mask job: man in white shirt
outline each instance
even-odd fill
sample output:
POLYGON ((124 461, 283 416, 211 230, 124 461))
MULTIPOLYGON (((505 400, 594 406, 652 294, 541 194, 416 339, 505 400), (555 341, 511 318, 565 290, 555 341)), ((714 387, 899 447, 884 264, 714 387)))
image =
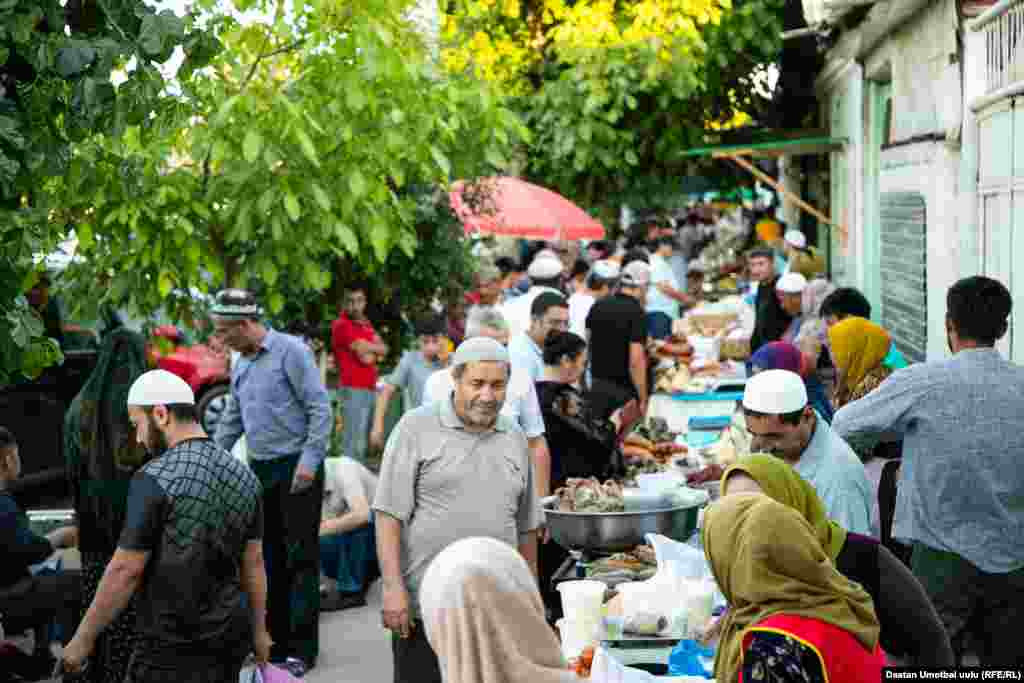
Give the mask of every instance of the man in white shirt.
POLYGON ((365 595, 379 571, 375 547, 375 528, 370 506, 376 494, 378 479, 373 473, 351 457, 329 458, 325 462, 325 481, 320 530, 321 596, 321 611, 333 611, 366 606, 365 595))
POLYGON ((556 257, 541 254, 530 264, 527 273, 531 283, 530 289, 523 295, 506 302, 501 307, 501 312, 508 326, 510 338, 528 330, 530 326, 532 303, 537 296, 546 291, 562 294, 561 285, 563 270, 563 263, 556 257))
POLYGON ((531 310, 531 324, 529 330, 512 338, 508 348, 513 370, 526 372, 534 383, 539 381, 544 371, 543 348, 548 334, 553 331, 568 331, 569 323, 568 303, 562 295, 550 292, 544 292, 535 298, 531 310))
POLYGON ((744 414, 748 431, 752 437, 751 452, 766 452, 781 458, 793 467, 815 490, 824 503, 828 516, 848 531, 869 536, 872 502, 872 490, 863 465, 851 448, 810 406, 804 382, 797 374, 783 370, 767 370, 756 375, 747 382, 743 399, 744 414))
MULTIPOLYGON (((526 436, 535 470, 534 480, 540 497, 550 495, 550 455, 545 437, 545 426, 535 386, 528 373, 513 367, 511 373, 501 414, 518 423, 526 436)), ((507 347, 509 337, 508 325, 498 308, 477 306, 471 308, 467 316, 465 337, 469 339, 476 337, 489 337, 507 347)), ((455 382, 450 368, 434 372, 425 385, 422 405, 427 406, 439 401, 448 401, 455 389, 455 382)))
POLYGON ((650 259, 651 280, 646 301, 646 309, 648 317, 648 330, 653 338, 663 338, 671 336, 671 323, 680 317, 681 305, 692 305, 695 301, 680 286, 671 263, 674 247, 674 239, 669 236, 661 236, 652 243, 652 253, 650 259))
POLYGON ((581 337, 586 338, 586 319, 595 302, 611 294, 618 280, 620 269, 617 263, 605 259, 594 263, 586 280, 586 289, 573 294, 569 299, 569 330, 581 337))

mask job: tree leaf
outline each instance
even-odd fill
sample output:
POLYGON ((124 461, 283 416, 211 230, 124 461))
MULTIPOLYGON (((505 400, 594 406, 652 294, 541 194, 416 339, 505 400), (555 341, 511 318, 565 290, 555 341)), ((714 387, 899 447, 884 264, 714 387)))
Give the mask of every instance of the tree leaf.
POLYGON ((293 222, 297 222, 300 218, 302 213, 299 201, 295 195, 289 190, 284 197, 284 205, 289 217, 293 222))
POLYGON ((449 160, 442 151, 435 146, 430 146, 430 152, 435 162, 441 169, 446 177, 450 176, 451 172, 451 165, 449 160))
POLYGON ((284 298, 280 292, 272 292, 268 298, 268 307, 271 313, 275 314, 280 313, 284 306, 284 298))
POLYGON ((310 187, 317 202, 325 212, 330 212, 332 208, 332 203, 328 194, 318 183, 313 182, 310 187))
POLYGON ((367 190, 366 181, 361 172, 358 168, 355 168, 350 172, 348 181, 350 190, 356 198, 360 198, 364 196, 367 190))
POLYGON ((347 225, 338 221, 334 227, 335 236, 338 238, 342 245, 349 254, 354 255, 358 254, 359 248, 359 243, 355 232, 347 225))
POLYGON ((316 149, 308 133, 300 128, 296 128, 294 132, 296 137, 303 152, 306 157, 315 167, 320 168, 320 163, 316 149))
POLYGON ((158 290, 161 297, 165 298, 170 294, 174 287, 174 283, 171 274, 166 270, 160 272, 158 280, 158 290))
POLYGON ((263 148, 263 138, 258 132, 250 128, 245 135, 243 143, 243 153, 245 160, 249 163, 253 163, 258 159, 263 148))
POLYGON ((269 259, 262 262, 261 271, 261 275, 267 286, 272 287, 276 284, 278 277, 278 270, 276 265, 269 259))

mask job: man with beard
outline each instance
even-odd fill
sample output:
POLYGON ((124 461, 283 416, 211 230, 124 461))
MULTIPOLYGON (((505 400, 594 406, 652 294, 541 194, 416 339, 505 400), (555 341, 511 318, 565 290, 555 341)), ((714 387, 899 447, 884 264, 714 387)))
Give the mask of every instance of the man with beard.
POLYGON ((266 625, 266 578, 262 553, 263 518, 259 481, 250 469, 216 445, 197 422, 193 392, 181 378, 160 369, 142 374, 131 386, 127 399, 129 419, 151 459, 131 480, 124 529, 95 597, 75 635, 62 654, 64 672, 80 672, 101 633, 140 591, 137 626, 139 634, 125 683, 177 683, 182 680, 216 683, 238 679, 244 660, 252 650, 260 663, 268 660, 271 642, 266 625))
POLYGON ((319 581, 320 575, 319 534, 324 486, 324 461, 331 429, 331 412, 329 398, 310 349, 300 339, 269 328, 260 321, 261 310, 252 294, 246 290, 230 289, 218 293, 212 313, 216 329, 229 347, 241 354, 231 369, 231 399, 219 423, 214 440, 228 452, 245 432, 250 466, 262 485, 266 524, 264 545, 269 583, 268 618, 274 645, 271 661, 299 677, 314 666, 319 652, 319 581))
POLYGON ((543 523, 526 438, 518 426, 500 412, 511 376, 508 351, 494 339, 475 337, 463 342, 452 357, 454 392, 443 400, 433 402, 403 416, 388 440, 375 502, 378 553, 384 585, 383 625, 392 632, 395 683, 442 683, 438 660, 426 637, 418 608, 418 590, 425 571, 435 556, 456 540, 479 536, 495 538, 517 548, 537 575, 537 531, 543 523))
POLYGON ((746 385, 743 400, 744 417, 751 439, 751 453, 763 452, 773 454, 786 462, 815 489, 824 504, 829 517, 849 531, 869 536, 872 504, 872 491, 863 465, 852 449, 809 404, 807 392, 802 378, 795 373, 784 370, 766 370, 752 377, 746 385))

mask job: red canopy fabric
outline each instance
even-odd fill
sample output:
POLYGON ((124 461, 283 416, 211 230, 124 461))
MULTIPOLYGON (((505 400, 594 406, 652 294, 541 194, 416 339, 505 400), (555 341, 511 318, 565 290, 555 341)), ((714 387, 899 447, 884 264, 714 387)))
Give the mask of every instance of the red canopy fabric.
POLYGON ((606 235, 603 226, 579 207, 557 193, 515 177, 492 177, 479 180, 471 186, 481 193, 480 206, 470 207, 462 194, 467 187, 466 180, 454 183, 450 196, 452 208, 463 222, 467 234, 474 233, 509 236, 535 240, 553 241, 562 240, 601 240, 606 235))

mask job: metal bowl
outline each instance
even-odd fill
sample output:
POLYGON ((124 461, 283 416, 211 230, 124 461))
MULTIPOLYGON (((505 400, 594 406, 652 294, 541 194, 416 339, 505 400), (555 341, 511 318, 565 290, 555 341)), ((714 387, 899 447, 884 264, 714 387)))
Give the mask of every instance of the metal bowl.
POLYGON ((542 505, 546 518, 547 526, 555 542, 569 550, 612 553, 626 551, 644 543, 646 534, 655 533, 683 542, 696 530, 700 505, 651 510, 609 513, 587 513, 558 511, 558 497, 552 496, 544 499, 542 505))

